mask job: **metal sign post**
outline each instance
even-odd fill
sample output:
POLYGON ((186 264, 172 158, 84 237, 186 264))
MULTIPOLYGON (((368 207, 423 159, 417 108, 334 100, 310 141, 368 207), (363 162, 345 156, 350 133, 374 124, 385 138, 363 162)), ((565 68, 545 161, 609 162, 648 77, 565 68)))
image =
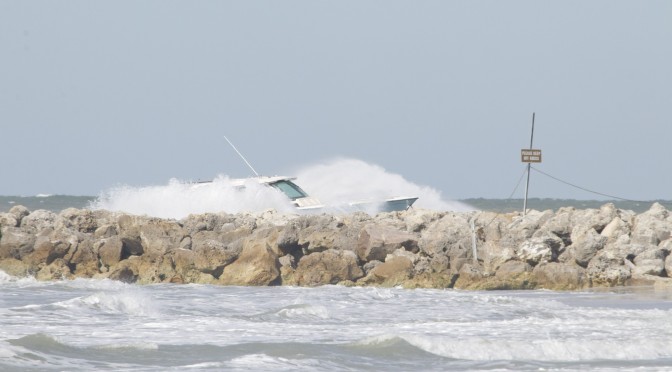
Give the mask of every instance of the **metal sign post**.
POLYGON ((540 149, 533 149, 534 126, 535 120, 535 113, 533 113, 532 118, 532 126, 530 144, 530 148, 521 150, 521 162, 528 163, 527 170, 527 181, 525 190, 525 194, 523 210, 523 214, 525 217, 527 210, 527 206, 528 196, 530 177, 531 163, 540 163, 542 158, 542 153, 540 149))

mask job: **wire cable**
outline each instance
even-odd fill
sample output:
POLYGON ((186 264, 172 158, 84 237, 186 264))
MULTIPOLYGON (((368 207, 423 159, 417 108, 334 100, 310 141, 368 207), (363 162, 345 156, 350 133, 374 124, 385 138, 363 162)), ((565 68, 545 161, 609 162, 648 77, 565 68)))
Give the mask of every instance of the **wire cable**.
MULTIPOLYGON (((518 189, 527 172, 527 166, 525 166, 523 171, 515 187, 507 199, 504 200, 508 201, 511 199, 518 189)), ((504 209, 500 209, 496 214, 484 228, 486 228, 498 217, 502 214, 503 210, 504 209)))
POLYGON ((639 203, 647 203, 647 201, 636 200, 624 198, 603 193, 588 189, 569 182, 563 180, 549 174, 534 167, 530 168, 534 170, 539 173, 557 181, 572 187, 591 193, 598 195, 607 197, 623 201, 639 203))

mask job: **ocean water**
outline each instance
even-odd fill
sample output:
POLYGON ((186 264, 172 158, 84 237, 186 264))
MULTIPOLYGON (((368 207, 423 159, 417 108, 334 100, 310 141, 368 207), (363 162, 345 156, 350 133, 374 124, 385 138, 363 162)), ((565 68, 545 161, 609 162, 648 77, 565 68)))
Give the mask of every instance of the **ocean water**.
POLYGON ((524 291, 474 292, 451 290, 410 290, 394 288, 352 288, 337 286, 310 288, 284 287, 231 287, 163 284, 143 286, 103 280, 84 280, 45 282, 15 278, 0 271, 0 371, 248 371, 253 370, 308 371, 509 370, 672 370, 672 291, 643 288, 582 292, 524 291))
MULTIPOLYGON (((0 212, 6 212, 16 205, 23 205, 32 211, 42 209, 52 211, 57 213, 68 208, 92 208, 100 199, 94 196, 44 195, 42 196, 0 196, 0 212)), ((614 203, 617 208, 634 211, 640 213, 649 209, 654 202, 659 202, 669 210, 672 210, 672 200, 661 200, 646 202, 635 202, 607 200, 591 200, 532 198, 528 202, 529 209, 542 210, 556 210, 563 207, 574 207, 578 209, 598 208, 607 203, 614 203)), ((457 200, 459 206, 458 210, 465 210, 464 205, 475 210, 490 211, 505 213, 515 211, 521 211, 523 203, 522 199, 495 199, 473 198, 457 200)), ((162 212, 168 203, 163 198, 151 198, 153 194, 149 193, 150 198, 142 199, 144 204, 132 203, 139 199, 128 198, 123 200, 134 207, 128 208, 119 208, 129 213, 146 214, 156 216, 162 212)), ((194 203, 189 203, 185 200, 175 217, 190 211, 189 208, 197 208, 202 205, 212 206, 206 201, 194 203)), ((264 204, 256 204, 258 207, 256 211, 264 210, 270 205, 264 204)), ((227 208, 216 208, 210 211, 224 210, 227 208)), ((249 204, 248 211, 255 211, 249 204)), ((245 209, 241 208, 233 211, 241 211, 245 209)), ((449 206, 447 210, 453 210, 449 206)))

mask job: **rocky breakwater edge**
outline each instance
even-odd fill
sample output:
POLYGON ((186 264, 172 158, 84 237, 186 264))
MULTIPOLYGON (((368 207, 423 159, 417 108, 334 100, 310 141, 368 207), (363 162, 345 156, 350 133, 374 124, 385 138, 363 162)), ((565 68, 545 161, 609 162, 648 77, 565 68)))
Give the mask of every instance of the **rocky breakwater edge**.
POLYGON ((562 208, 556 211, 532 211, 524 216, 520 213, 498 214, 487 212, 446 212, 415 210, 369 215, 362 213, 346 215, 286 215, 272 211, 256 214, 210 214, 192 215, 179 221, 103 211, 68 209, 58 214, 43 210, 32 211, 17 205, 7 213, 0 213, 0 270, 14 276, 33 276, 39 280, 59 280, 77 278, 106 278, 132 283, 192 283, 259 286, 276 285, 314 286, 327 284, 393 286, 413 288, 508 289, 531 289, 540 288, 565 290, 599 287, 638 285, 672 286, 672 215, 661 204, 655 204, 646 212, 638 214, 606 204, 599 209, 562 208))

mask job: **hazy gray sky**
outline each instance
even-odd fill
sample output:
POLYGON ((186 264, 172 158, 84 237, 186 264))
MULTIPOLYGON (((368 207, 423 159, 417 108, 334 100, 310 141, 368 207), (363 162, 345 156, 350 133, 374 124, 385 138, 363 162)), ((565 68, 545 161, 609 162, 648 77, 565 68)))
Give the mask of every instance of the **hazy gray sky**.
MULTIPOLYGON (((49 193, 93 195, 119 183, 134 185, 165 184, 170 178, 205 179, 221 174, 248 176, 247 170, 221 137, 227 134, 262 174, 291 173, 302 167, 342 155, 377 164, 414 182, 441 190, 446 198, 507 197, 523 170, 519 149, 528 146, 532 111, 537 112, 535 146, 544 150, 543 171, 595 190, 633 199, 672 198, 672 1, 103 1, 0 1, 0 195, 29 195, 49 193)), ((530 196, 587 199, 595 197, 533 173, 530 196)))

